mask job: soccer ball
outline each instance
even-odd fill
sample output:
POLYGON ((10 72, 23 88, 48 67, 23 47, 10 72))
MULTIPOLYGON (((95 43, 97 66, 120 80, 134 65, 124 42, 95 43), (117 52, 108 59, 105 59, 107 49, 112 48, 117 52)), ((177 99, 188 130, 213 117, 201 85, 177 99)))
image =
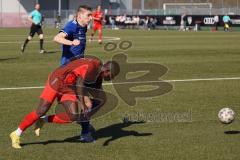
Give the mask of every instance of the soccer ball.
POLYGON ((218 116, 219 119, 222 123, 227 124, 231 124, 229 123, 233 122, 235 113, 231 108, 223 108, 219 111, 218 116))

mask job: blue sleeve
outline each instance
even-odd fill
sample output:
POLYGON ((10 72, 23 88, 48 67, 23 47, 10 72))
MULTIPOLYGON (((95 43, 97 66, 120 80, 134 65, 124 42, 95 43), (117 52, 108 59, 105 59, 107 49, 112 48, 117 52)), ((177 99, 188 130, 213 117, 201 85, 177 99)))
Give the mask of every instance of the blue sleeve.
POLYGON ((75 27, 73 23, 71 22, 70 22, 66 24, 65 27, 59 32, 64 32, 67 36, 72 35, 74 33, 74 29, 75 27))

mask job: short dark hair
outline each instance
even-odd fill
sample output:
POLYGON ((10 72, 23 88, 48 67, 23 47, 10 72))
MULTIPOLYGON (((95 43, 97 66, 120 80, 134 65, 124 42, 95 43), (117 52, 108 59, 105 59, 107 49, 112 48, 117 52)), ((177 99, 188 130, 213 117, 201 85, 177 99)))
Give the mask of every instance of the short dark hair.
POLYGON ((110 69, 111 74, 115 76, 119 74, 120 72, 120 65, 115 61, 108 61, 103 65, 109 68, 107 69, 110 69))
POLYGON ((92 8, 86 5, 80 5, 77 10, 77 12, 81 11, 83 9, 90 11, 92 11, 92 8))

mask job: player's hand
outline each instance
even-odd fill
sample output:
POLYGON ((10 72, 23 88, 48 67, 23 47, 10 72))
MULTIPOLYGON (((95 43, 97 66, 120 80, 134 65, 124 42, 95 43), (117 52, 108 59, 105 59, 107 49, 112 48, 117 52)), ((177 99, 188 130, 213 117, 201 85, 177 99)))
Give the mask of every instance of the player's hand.
POLYGON ((85 114, 87 114, 88 110, 88 107, 84 105, 85 106, 82 106, 81 110, 82 108, 82 113, 85 114))
POLYGON ((85 105, 82 109, 82 113, 81 111, 83 118, 82 116, 82 120, 89 120, 90 119, 89 115, 89 111, 90 111, 88 107, 86 106, 85 105))
POLYGON ((83 116, 84 119, 89 119, 89 114, 88 114, 91 110, 92 106, 92 102, 90 98, 87 96, 82 97, 84 98, 84 104, 79 105, 81 106, 81 112, 83 116))
POLYGON ((72 45, 75 46, 79 45, 80 43, 80 41, 76 39, 75 38, 72 42, 72 45))
POLYGON ((81 114, 86 114, 88 112, 88 108, 85 104, 81 103, 77 104, 80 106, 81 114))
POLYGON ((91 99, 87 96, 84 96, 84 102, 88 109, 89 111, 92 107, 92 103, 91 99))

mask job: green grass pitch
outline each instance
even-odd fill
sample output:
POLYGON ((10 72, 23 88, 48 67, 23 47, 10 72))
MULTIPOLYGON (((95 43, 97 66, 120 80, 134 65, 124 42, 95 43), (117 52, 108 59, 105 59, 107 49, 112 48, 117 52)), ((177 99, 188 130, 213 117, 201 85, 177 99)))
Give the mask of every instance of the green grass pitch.
MULTIPOLYGON (((80 129, 76 123, 65 125, 45 124, 40 137, 34 137, 32 126, 23 134, 21 141, 24 145, 22 150, 11 149, 9 133, 17 128, 24 115, 36 108, 42 88, 39 89, 0 90, 0 159, 7 160, 28 160, 56 159, 60 160, 85 159, 123 160, 128 159, 179 160, 224 160, 239 159, 240 137, 240 123, 239 119, 240 107, 240 80, 233 80, 227 78, 235 77, 240 77, 240 32, 211 32, 207 31, 195 32, 160 31, 128 30, 104 30, 104 36, 122 38, 117 43, 124 39, 132 42, 133 46, 125 52, 128 56, 128 63, 153 62, 166 66, 169 70, 161 79, 168 80, 190 80, 170 82, 173 86, 173 90, 165 95, 149 98, 138 98, 136 107, 130 107, 119 97, 118 106, 111 112, 91 122, 97 129, 97 142, 90 144, 83 144, 71 139, 79 135, 80 129), (225 106, 231 107, 236 113, 235 121, 228 125, 221 124, 217 118, 218 111, 225 106), (128 124, 122 124, 122 118, 126 115, 136 119, 141 114, 148 121, 144 123, 128 124), (187 121, 179 121, 166 119, 161 121, 161 115, 173 115, 175 114, 188 116, 187 121), (227 80, 193 81, 189 79, 209 79, 207 78, 226 78, 227 80)), ((39 44, 37 36, 29 43, 24 54, 20 55, 20 45, 25 39, 28 33, 28 29, 3 29, 0 32, 0 88, 43 86, 49 73, 58 66, 61 55, 60 46, 52 41, 53 37, 59 31, 55 29, 44 29, 45 37, 45 42, 44 46, 48 53, 43 55, 39 54, 39 44)), ((112 52, 105 52, 102 46, 95 43, 87 45, 86 54, 97 56, 104 60, 110 59, 115 53, 122 52, 119 48, 112 52)), ((112 85, 106 85, 105 90, 117 96, 117 94, 112 85)), ((54 106, 48 113, 54 113, 54 106)))

